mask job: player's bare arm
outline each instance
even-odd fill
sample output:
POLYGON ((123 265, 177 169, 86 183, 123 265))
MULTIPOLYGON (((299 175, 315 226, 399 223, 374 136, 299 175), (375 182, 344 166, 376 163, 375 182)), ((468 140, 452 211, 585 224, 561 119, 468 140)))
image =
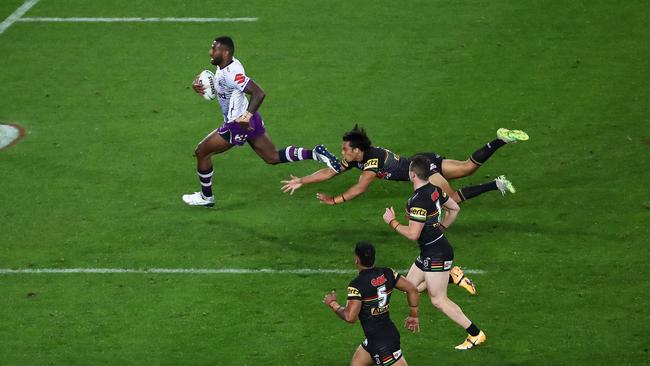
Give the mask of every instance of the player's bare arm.
POLYGON ((444 209, 447 211, 441 224, 441 229, 445 230, 454 222, 459 213, 460 209, 459 205, 450 197, 443 205, 444 209))
MULTIPOLYGON (((284 193, 290 192, 291 195, 297 189, 306 184, 316 183, 328 180, 339 174, 340 174, 329 168, 324 168, 315 172, 310 175, 303 177, 298 177, 291 175, 289 180, 282 180, 281 183, 283 183, 282 189, 284 193)), ((346 171, 343 167, 341 171, 346 171)))
POLYGON ((410 240, 416 241, 419 237, 424 227, 425 223, 419 222, 410 219, 408 225, 404 225, 399 222, 396 218, 395 212, 392 206, 391 208, 386 208, 383 218, 386 224, 390 225, 397 232, 410 240))
POLYGON ((407 293, 407 299, 409 307, 409 314, 405 321, 405 326, 409 331, 414 332, 419 332, 420 328, 419 321, 418 307, 419 303, 419 293, 416 287, 410 282, 403 277, 400 277, 394 286, 399 290, 407 293))
POLYGON ((246 112, 242 116, 238 117, 235 121, 240 124, 242 128, 250 129, 250 120, 254 113, 258 110, 262 103, 266 95, 259 85, 258 86, 251 78, 246 85, 244 92, 250 96, 249 105, 246 112))
POLYGON ((450 185, 448 181, 439 173, 434 173, 429 177, 428 181, 434 185, 438 186, 439 187, 450 197, 458 197, 457 194, 450 185))
POLYGON ((353 199, 362 194, 366 191, 369 185, 374 181, 375 177, 375 173, 368 171, 364 171, 361 175, 358 182, 343 193, 337 196, 330 196, 326 194, 322 193, 317 193, 317 198, 323 203, 330 205, 340 204, 353 199))
POLYGON ((333 291, 327 294, 326 294, 323 300, 323 303, 330 308, 343 320, 349 323, 354 323, 358 318, 361 308, 361 300, 347 300, 345 307, 341 306, 336 299, 336 293, 337 292, 333 291))

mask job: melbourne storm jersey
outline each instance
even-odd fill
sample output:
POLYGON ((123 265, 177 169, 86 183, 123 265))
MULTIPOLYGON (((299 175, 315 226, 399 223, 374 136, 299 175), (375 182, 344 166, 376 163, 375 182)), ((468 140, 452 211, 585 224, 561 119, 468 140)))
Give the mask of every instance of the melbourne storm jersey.
POLYGON ((384 148, 372 146, 365 151, 363 160, 359 162, 349 162, 344 159, 341 162, 345 169, 349 169, 350 166, 355 167, 361 170, 374 172, 377 178, 382 179, 405 181, 409 181, 408 170, 410 161, 406 158, 403 158, 389 150, 384 148))
POLYGON ((377 333, 387 326, 392 325, 389 315, 389 304, 391 294, 400 275, 396 272, 389 268, 370 268, 362 271, 359 274, 348 286, 348 300, 358 300, 362 301, 362 306, 359 317, 362 327, 367 338, 371 338, 373 334, 377 333))
POLYGON ((443 233, 440 227, 440 212, 442 206, 449 198, 440 187, 429 183, 415 190, 414 194, 409 199, 406 206, 406 212, 409 219, 418 222, 424 223, 424 227, 418 239, 418 243, 421 248, 425 245, 430 244, 442 237, 443 233))
POLYGON ((250 79, 246 76, 243 65, 237 59, 233 58, 231 63, 222 69, 218 65, 215 74, 215 81, 218 100, 224 116, 224 122, 232 122, 246 111, 249 103, 244 92, 245 87, 250 79))

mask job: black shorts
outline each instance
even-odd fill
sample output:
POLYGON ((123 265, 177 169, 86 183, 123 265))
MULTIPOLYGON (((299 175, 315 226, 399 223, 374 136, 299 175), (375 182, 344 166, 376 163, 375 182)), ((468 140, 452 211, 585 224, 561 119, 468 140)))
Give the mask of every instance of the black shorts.
POLYGON ((431 243, 420 246, 420 254, 414 262, 417 267, 424 272, 438 272, 449 271, 453 264, 454 253, 452 247, 444 235, 440 237, 440 238, 431 243))
POLYGON ((369 336, 363 341, 361 345, 370 355, 375 365, 391 365, 402 357, 402 353, 400 343, 400 335, 396 327, 391 322, 391 325, 369 336))
POLYGON ((431 174, 439 173, 444 176, 442 172, 442 162, 445 158, 445 157, 433 152, 430 152, 426 153, 420 153, 416 155, 422 155, 428 158, 429 159, 431 164, 430 167, 431 174))

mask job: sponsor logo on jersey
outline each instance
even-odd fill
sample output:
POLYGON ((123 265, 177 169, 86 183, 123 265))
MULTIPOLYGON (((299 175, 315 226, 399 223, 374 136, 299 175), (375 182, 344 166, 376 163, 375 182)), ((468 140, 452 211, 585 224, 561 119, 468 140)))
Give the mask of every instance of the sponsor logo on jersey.
POLYGON ((361 297, 360 291, 356 288, 352 287, 347 287, 348 297, 361 297))
POLYGON ((378 158, 372 158, 374 159, 370 159, 364 164, 363 169, 365 170, 367 169, 378 168, 379 160, 378 158))
POLYGON ((444 264, 444 269, 447 270, 451 268, 453 261, 445 261, 444 264))
POLYGON ((412 207, 409 212, 410 216, 410 217, 415 218, 422 219, 426 219, 427 214, 427 210, 417 207, 412 207))
POLYGON ((243 74, 239 73, 235 75, 234 80, 239 84, 243 84, 245 80, 246 76, 243 74))
POLYGON ((431 197, 432 201, 436 201, 439 197, 439 195, 438 191, 434 191, 431 195, 431 197))
POLYGON ((393 351, 393 356, 395 359, 399 359, 402 355, 402 352, 400 348, 399 350, 398 350, 394 352, 393 351))
POLYGON ((388 312, 389 308, 390 305, 388 303, 387 305, 379 307, 375 307, 371 308, 371 315, 375 316, 376 315, 380 315, 385 313, 388 312))
POLYGON ((377 287, 382 285, 387 281, 384 275, 382 274, 381 276, 374 278, 371 280, 371 284, 373 287, 377 287))

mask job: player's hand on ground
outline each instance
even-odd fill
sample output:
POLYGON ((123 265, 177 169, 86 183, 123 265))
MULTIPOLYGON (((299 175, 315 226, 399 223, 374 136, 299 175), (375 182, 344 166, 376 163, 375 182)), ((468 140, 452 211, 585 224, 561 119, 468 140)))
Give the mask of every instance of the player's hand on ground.
POLYGON ((291 180, 282 180, 281 183, 283 183, 282 190, 285 193, 289 192, 291 196, 297 188, 298 189, 304 184, 301 182, 301 178, 291 175, 290 176, 291 180))
POLYGON ((405 320, 405 327, 410 331, 414 333, 418 332, 420 331, 419 318, 417 317, 408 316, 405 320))
POLYGON ((326 294, 323 300, 323 303, 327 306, 329 307, 331 303, 336 301, 336 291, 334 290, 329 293, 326 294))
POLYGON ((334 199, 333 197, 323 193, 316 193, 316 197, 321 201, 319 202, 329 205, 333 205, 335 204, 334 199))
POLYGON ((201 84, 199 80, 199 76, 197 75, 192 84, 192 87, 195 92, 202 95, 205 93, 205 87, 201 84))
POLYGON ((383 213, 383 218, 386 224, 389 224, 394 218, 395 220, 395 212, 392 206, 391 208, 386 208, 384 215, 383 213))

